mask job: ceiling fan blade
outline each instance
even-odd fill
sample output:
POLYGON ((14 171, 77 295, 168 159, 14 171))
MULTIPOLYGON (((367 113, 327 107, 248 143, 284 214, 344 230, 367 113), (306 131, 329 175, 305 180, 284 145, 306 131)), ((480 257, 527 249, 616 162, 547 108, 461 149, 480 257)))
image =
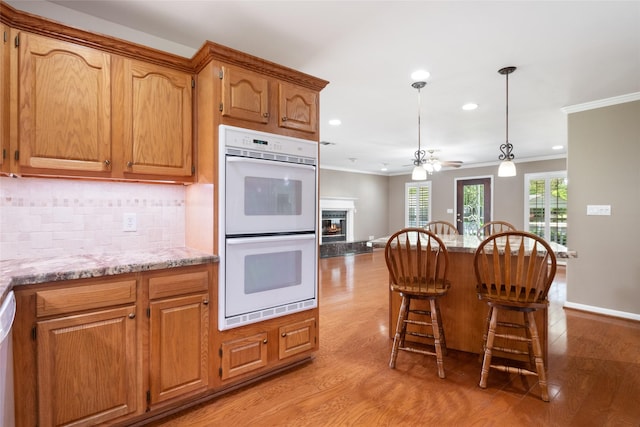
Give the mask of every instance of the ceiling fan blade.
POLYGON ((461 161, 442 161, 440 162, 443 167, 449 167, 458 168, 462 166, 463 162, 461 161))

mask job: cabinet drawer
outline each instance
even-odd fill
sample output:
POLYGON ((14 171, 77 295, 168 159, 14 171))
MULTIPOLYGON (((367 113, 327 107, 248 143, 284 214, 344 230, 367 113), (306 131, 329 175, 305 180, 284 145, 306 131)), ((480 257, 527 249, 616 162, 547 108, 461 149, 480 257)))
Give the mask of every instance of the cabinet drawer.
POLYGON ((149 279, 149 299, 156 299, 192 293, 204 292, 208 291, 209 281, 209 276, 208 271, 198 271, 200 272, 173 274, 165 275, 157 277, 153 277, 149 279))
POLYGON ((60 289, 46 290, 36 292, 36 313, 37 317, 41 317, 55 315, 77 311, 94 309, 136 302, 136 279, 115 281, 97 284, 60 289))
POLYGON ((316 341, 316 322, 314 317, 306 320, 288 325, 283 326, 279 328, 279 359, 283 359, 313 349, 316 341))
POLYGON ((254 370, 267 366, 267 332, 254 335, 250 337, 224 342, 221 344, 221 367, 220 374, 222 381, 254 370))

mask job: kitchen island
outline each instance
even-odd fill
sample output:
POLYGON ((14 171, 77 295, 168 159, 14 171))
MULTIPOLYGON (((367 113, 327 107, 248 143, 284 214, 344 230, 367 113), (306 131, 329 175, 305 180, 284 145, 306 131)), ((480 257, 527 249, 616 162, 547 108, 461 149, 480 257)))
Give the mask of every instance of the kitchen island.
MULTIPOLYGON (((449 253, 449 265, 448 278, 451 283, 451 288, 446 296, 440 300, 440 304, 443 324, 446 336, 447 348, 480 354, 482 350, 482 337, 488 311, 487 304, 478 299, 476 291, 476 281, 473 263, 476 250, 481 241, 475 236, 446 235, 440 237, 447 248, 449 253)), ((401 298, 398 293, 389 291, 389 332, 390 338, 394 337, 401 298)), ((544 353, 546 356, 548 326, 547 309, 536 312, 536 320, 544 353)), ((576 253, 559 244, 550 243, 558 259, 577 257, 576 253)), ((371 245, 375 248, 384 248, 389 237, 383 237, 370 241, 371 245)))

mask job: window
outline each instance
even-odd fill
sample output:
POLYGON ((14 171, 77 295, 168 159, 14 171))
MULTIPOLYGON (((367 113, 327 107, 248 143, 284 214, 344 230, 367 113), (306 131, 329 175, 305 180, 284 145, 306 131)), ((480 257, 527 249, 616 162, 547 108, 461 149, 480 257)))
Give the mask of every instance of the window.
POLYGON ((525 194, 529 195, 525 202, 525 229, 548 240, 567 246, 567 188, 566 171, 545 173, 525 175, 525 194))
POLYGON ((410 182, 405 184, 405 227, 423 227, 430 221, 431 215, 431 207, 430 203, 431 185, 430 181, 416 183, 410 182))

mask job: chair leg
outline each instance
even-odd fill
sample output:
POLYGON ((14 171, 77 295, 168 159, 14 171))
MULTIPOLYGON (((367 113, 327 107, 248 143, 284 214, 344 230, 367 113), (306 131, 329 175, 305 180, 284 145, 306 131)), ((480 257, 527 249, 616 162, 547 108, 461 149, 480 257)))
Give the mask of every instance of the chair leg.
POLYGON ((442 319, 439 302, 439 299, 435 299, 435 303, 437 311, 437 319, 439 328, 440 336, 440 342, 441 340, 443 354, 446 356, 448 355, 448 351, 447 349, 445 333, 443 325, 442 319))
POLYGON ((438 320, 439 320, 440 316, 438 304, 436 299, 430 299, 431 316, 432 322, 432 326, 434 338, 434 344, 436 352, 437 364, 438 370, 438 374, 440 378, 445 378, 445 375, 443 363, 443 358, 441 330, 441 325, 438 320))
POLYGON ((533 348, 533 339, 531 335, 531 329, 530 324, 529 317, 527 312, 523 312, 524 322, 526 334, 527 339, 528 339, 527 343, 529 360, 530 366, 530 370, 535 370, 535 358, 533 348))
POLYGON ((486 388, 487 384, 488 376, 491 364, 492 355, 492 351, 496 332, 497 322, 498 313, 499 309, 492 307, 490 309, 491 315, 485 347, 482 368, 481 373, 481 377, 479 385, 482 388, 486 388))
POLYGON ((409 305, 408 297, 402 296, 401 306, 399 311, 395 334, 394 338, 389 366, 391 368, 395 368, 398 351, 401 341, 404 342, 404 338, 406 331, 406 324, 405 322, 408 311, 409 305))
POLYGON ((535 356, 535 365, 541 390, 542 401, 549 402, 548 386, 541 346, 539 340, 538 332, 533 311, 526 313, 528 319, 530 334, 532 339, 534 358, 535 356))

